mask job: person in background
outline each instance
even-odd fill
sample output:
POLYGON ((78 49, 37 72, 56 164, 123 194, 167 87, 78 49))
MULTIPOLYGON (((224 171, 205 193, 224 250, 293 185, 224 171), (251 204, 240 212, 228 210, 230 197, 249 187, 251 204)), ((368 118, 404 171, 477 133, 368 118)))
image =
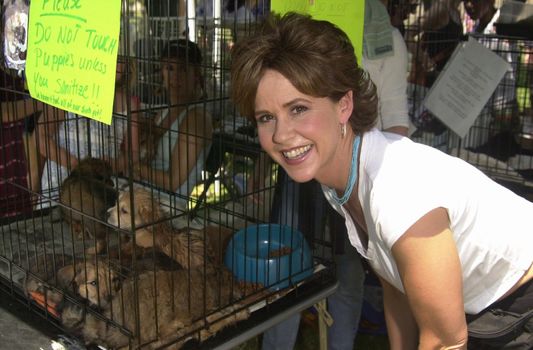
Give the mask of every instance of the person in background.
MULTIPOLYGON (((162 76, 163 86, 166 92, 169 105, 160 111, 155 118, 155 132, 153 136, 155 147, 154 158, 147 161, 141 161, 141 156, 138 152, 133 156, 134 166, 134 179, 146 181, 162 189, 184 195, 189 195, 196 183, 200 181, 206 157, 211 147, 213 130, 212 118, 206 108, 204 84, 201 72, 202 55, 200 50, 196 44, 185 39, 179 39, 169 42, 162 52, 162 76)), ((132 132, 137 139, 141 139, 142 132, 136 124, 132 132)))
MULTIPOLYGON (((376 87, 379 98, 377 128, 407 137, 409 124, 407 101, 407 73, 408 59, 406 45, 400 32, 391 25, 388 13, 384 5, 378 0, 366 0, 365 5, 365 17, 362 64, 376 87)), ((313 181, 315 185, 305 183, 306 189, 302 191, 297 184, 284 175, 288 184, 286 193, 294 192, 292 197, 285 194, 284 198, 292 198, 293 206, 286 204, 284 210, 291 208, 298 210, 303 204, 298 204, 298 196, 312 193, 316 196, 309 200, 314 204, 313 215, 301 210, 292 214, 292 222, 306 221, 306 216, 322 218, 327 214, 331 232, 335 235, 337 276, 339 283, 337 291, 328 298, 328 310, 334 321, 328 332, 328 350, 352 349, 358 328, 363 300, 363 287, 365 275, 357 250, 349 244, 343 218, 333 210, 329 210, 325 199, 317 182, 313 181)), ((263 349, 292 349, 295 343, 300 316, 296 315, 275 326, 263 334, 263 349)), ((285 203, 292 203, 289 199, 285 203)))
MULTIPOLYGON (((232 54, 232 97, 241 114, 256 123, 261 147, 298 183, 318 180, 329 203, 344 219, 350 242, 366 260, 379 277, 383 287, 385 315, 391 349, 467 349, 468 328, 491 318, 493 308, 501 318, 494 323, 499 326, 504 318, 523 317, 526 322, 531 319, 533 304, 533 248, 529 243, 533 204, 496 183, 470 164, 428 146, 416 143, 406 137, 376 130, 377 98, 374 85, 358 65, 353 48, 346 34, 329 22, 313 20, 308 16, 290 13, 281 17, 272 15, 255 34, 237 42, 232 54)), ((532 338, 529 328, 520 323, 500 349, 521 343, 521 350, 530 348, 532 338)))
POLYGON ((433 84, 446 65, 463 36, 463 26, 459 8, 460 0, 436 0, 423 2, 423 12, 421 5, 418 19, 411 25, 406 37, 411 58, 409 75, 408 94, 410 98, 410 115, 411 121, 418 131, 414 138, 429 132, 432 141, 436 146, 447 142, 446 126, 428 110, 424 106, 422 102, 433 84))
POLYGON ((46 108, 52 109, 52 107, 29 98, 24 86, 23 80, 0 69, 0 96, 1 108, 0 112, 1 120, 0 137, 2 141, 0 147, 0 185, 0 217, 10 217, 31 212, 32 208, 31 201, 32 194, 39 191, 41 163, 37 156, 35 141, 34 125, 41 111, 46 108))
POLYGON ((91 157, 108 160, 113 169, 118 172, 127 165, 127 157, 130 152, 127 129, 128 119, 136 120, 139 108, 139 99, 132 93, 136 82, 136 67, 133 60, 120 57, 117 64, 113 118, 110 127, 98 121, 60 110, 56 110, 51 113, 44 113, 37 124, 38 139, 40 154, 46 159, 41 180, 41 193, 50 198, 57 198, 60 185, 79 161, 87 157, 91 157))
POLYGON ((424 81, 426 86, 431 86, 438 75, 443 69, 456 47, 460 41, 463 34, 463 29, 459 7, 461 0, 438 0, 432 2, 430 7, 425 10, 421 17, 419 30, 422 32, 420 39, 421 48, 427 56, 418 54, 413 56, 419 60, 414 63, 424 68, 424 81))

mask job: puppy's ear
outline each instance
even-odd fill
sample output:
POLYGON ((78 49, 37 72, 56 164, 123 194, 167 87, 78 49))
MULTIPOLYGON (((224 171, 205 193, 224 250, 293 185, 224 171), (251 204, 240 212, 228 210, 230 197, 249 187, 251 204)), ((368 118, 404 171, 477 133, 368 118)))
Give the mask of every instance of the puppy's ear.
POLYGON ((147 203, 140 203, 139 206, 138 210, 138 214, 141 220, 141 224, 145 224, 151 222, 153 219, 152 210, 145 204, 147 203))
POLYGON ((138 213, 140 216, 142 224, 146 224, 150 223, 157 222, 161 219, 161 213, 159 207, 152 201, 140 201, 138 208, 138 213))
POLYGON ((61 287, 65 287, 69 288, 72 287, 77 273, 77 266, 75 265, 67 265, 58 270, 57 273, 58 285, 61 287))

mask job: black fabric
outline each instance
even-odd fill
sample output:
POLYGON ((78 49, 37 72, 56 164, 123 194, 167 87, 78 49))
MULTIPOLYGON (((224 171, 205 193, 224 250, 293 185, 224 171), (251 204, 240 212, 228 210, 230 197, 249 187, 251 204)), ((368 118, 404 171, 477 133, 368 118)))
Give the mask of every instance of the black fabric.
POLYGON ((476 315, 467 315, 467 319, 469 338, 468 349, 498 349, 529 350, 533 349, 533 279, 502 300, 495 303, 476 315))

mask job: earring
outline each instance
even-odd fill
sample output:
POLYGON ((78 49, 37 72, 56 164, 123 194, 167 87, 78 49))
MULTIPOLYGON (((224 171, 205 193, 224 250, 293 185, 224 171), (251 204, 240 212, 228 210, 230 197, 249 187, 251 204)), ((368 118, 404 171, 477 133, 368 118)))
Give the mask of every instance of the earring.
POLYGON ((346 135, 346 123, 342 123, 344 124, 341 124, 341 136, 343 139, 346 135))

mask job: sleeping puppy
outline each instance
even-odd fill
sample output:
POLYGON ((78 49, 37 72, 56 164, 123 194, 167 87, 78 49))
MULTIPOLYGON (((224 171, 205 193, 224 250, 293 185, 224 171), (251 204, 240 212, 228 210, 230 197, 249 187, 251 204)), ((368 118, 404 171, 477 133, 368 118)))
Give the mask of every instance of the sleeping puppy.
MULTIPOLYGON (((232 283, 231 273, 226 270, 211 271, 205 274, 200 269, 190 270, 181 269, 176 271, 152 271, 139 274, 137 278, 122 278, 110 265, 85 263, 75 265, 73 280, 79 294, 83 298, 94 308, 98 308, 101 314, 129 330, 133 335, 132 344, 148 344, 147 348, 157 348, 192 333, 196 339, 202 341, 216 333, 223 328, 238 321, 246 319, 249 315, 248 311, 242 310, 240 305, 231 303, 240 297, 232 283)), ((81 335, 87 344, 96 344, 115 349, 126 348, 130 343, 130 338, 110 323, 92 314, 82 307, 71 303, 64 307, 61 318, 64 326, 70 331, 81 335)), ((185 342, 181 339, 170 348, 179 349, 185 342)))
MULTIPOLYGON (((74 261, 71 256, 56 254, 44 254, 31 258, 23 287, 27 298, 32 300, 54 317, 60 318, 60 314, 64 307, 65 295, 71 296, 72 301, 83 304, 89 296, 80 299, 76 279, 77 272, 85 266, 81 260, 74 261)), ((94 255, 86 276, 94 281, 96 277, 90 274, 96 270, 91 267, 103 265, 113 266, 115 271, 119 271, 122 279, 141 273, 149 271, 174 271, 182 268, 164 255, 152 252, 139 259, 135 259, 135 265, 125 259, 118 259, 98 258, 94 255)), ((104 285, 103 291, 109 289, 105 284, 109 281, 101 281, 104 285)), ((98 300, 98 296, 90 295, 91 300, 98 300)))
POLYGON ((185 269, 192 269, 208 267, 212 264, 212 254, 202 239, 203 232, 186 228, 179 230, 174 229, 165 217, 164 213, 149 191, 137 187, 133 192, 133 206, 131 199, 131 192, 125 191, 120 194, 116 205, 108 210, 108 223, 126 230, 134 228, 131 221, 133 215, 135 225, 135 243, 139 246, 145 248, 155 248, 177 262, 185 269))
POLYGON ((90 254, 96 254, 102 252, 106 246, 106 226, 98 221, 105 221, 107 209, 115 203, 117 195, 111 179, 111 168, 109 164, 103 160, 92 158, 87 158, 80 161, 77 166, 63 182, 60 188, 59 201, 65 205, 61 207, 64 220, 68 222, 72 231, 78 239, 87 238, 96 240, 96 248, 89 248, 86 252, 90 254))

